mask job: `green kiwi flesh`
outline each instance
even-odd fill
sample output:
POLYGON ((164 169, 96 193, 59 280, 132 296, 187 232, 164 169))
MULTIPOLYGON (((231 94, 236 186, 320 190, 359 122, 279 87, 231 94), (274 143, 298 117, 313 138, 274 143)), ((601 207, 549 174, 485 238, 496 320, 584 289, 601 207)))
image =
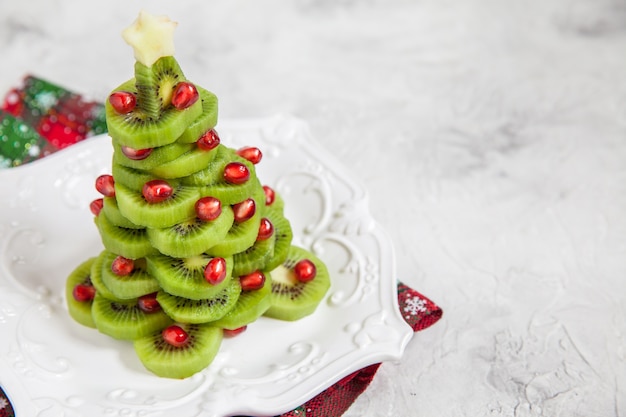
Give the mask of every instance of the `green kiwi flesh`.
POLYGON ((91 281, 96 290, 96 292, 111 300, 121 300, 116 297, 108 288, 104 283, 102 279, 102 274, 104 262, 105 258, 108 256, 109 252, 104 249, 95 259, 92 265, 91 270, 91 281))
POLYGON ((165 312, 169 316, 178 322, 199 324, 216 320, 221 318, 234 307, 241 293, 241 287, 239 279, 232 278, 226 281, 227 285, 221 289, 218 293, 211 297, 206 299, 191 299, 172 295, 164 291, 160 291, 157 296, 157 300, 165 312))
POLYGON ((147 271, 145 259, 141 258, 134 261, 134 270, 128 275, 121 276, 113 273, 111 266, 117 255, 110 252, 105 252, 102 261, 101 280, 113 295, 115 299, 131 299, 135 298, 158 291, 160 288, 158 281, 151 276, 147 271))
POLYGON ((112 225, 124 228, 137 229, 143 228, 143 226, 137 225, 129 220, 121 214, 115 197, 103 197, 103 211, 104 215, 112 225))
POLYGON ((151 256, 146 258, 148 272, 159 281, 162 290, 173 295, 194 300, 205 299, 213 297, 221 291, 227 286, 233 270, 233 261, 231 257, 223 258, 226 262, 226 275, 224 280, 217 284, 212 284, 207 281, 204 276, 204 270, 206 266, 213 258, 205 254, 184 258, 175 258, 164 255, 159 255, 151 256))
POLYGON ((226 329, 233 330, 252 323, 264 314, 268 310, 271 305, 271 278, 269 273, 265 272, 266 280, 262 288, 256 290, 242 291, 234 307, 226 314, 221 318, 213 322, 212 325, 226 329))
POLYGON ((145 228, 127 228, 116 226, 109 221, 105 213, 101 212, 100 215, 95 218, 95 222, 99 230, 102 242, 105 248, 111 252, 125 257, 131 259, 138 259, 158 252, 150 243, 145 228))
POLYGON ((292 242, 293 232, 289 221, 283 214, 282 210, 277 206, 266 206, 264 213, 264 217, 268 218, 273 225, 274 229, 275 242, 273 247, 273 251, 270 257, 266 260, 265 269, 272 271, 286 260, 292 242))
POLYGON ((213 361, 219 350, 223 336, 223 330, 217 327, 201 324, 181 324, 189 336, 188 342, 183 346, 179 347, 172 346, 163 339, 161 331, 156 331, 149 335, 135 340, 133 344, 138 357, 146 369, 161 377, 180 379, 189 377, 204 369, 213 361))
POLYGON ((270 273, 272 281, 271 307, 265 312, 265 316, 287 321, 293 321, 298 320, 313 313, 326 294, 330 286, 330 278, 325 264, 317 257, 305 249, 292 245, 284 263, 270 273), (306 283, 299 282, 295 277, 293 270, 296 263, 304 259, 309 259, 316 265, 317 273, 314 279, 306 283))
POLYGON ((153 148, 147 157, 143 159, 137 160, 129 158, 122 152, 121 145, 116 140, 112 140, 114 152, 113 155, 113 162, 127 167, 142 170, 148 170, 156 168, 163 164, 169 163, 175 160, 185 153, 190 151, 195 148, 193 144, 186 144, 176 142, 158 147, 153 148))
MULTIPOLYGON (((194 256, 205 252, 215 245, 222 241, 227 234, 233 224, 234 216, 233 211, 230 206, 222 207, 221 213, 216 219, 209 221, 204 221, 198 218, 194 218, 185 222, 182 222, 167 228, 150 228, 147 232, 148 237, 153 246, 158 249, 161 253, 172 257, 183 258, 194 256)), ((224 256, 230 256, 229 253, 224 256)))
POLYGON ((119 209, 122 215, 134 223, 141 226, 155 228, 160 228, 169 227, 184 221, 192 219, 196 216, 194 206, 200 195, 197 188, 182 186, 179 187, 173 184, 174 191, 172 196, 163 202, 157 203, 150 203, 146 201, 141 192, 132 190, 120 183, 115 183, 115 189, 116 197, 119 209))
MULTIPOLYGON (((105 104, 105 114, 109 135, 115 139, 119 145, 126 146, 137 149, 155 148, 173 143, 184 131, 187 125, 201 115, 202 105, 199 100, 191 106, 183 110, 179 110, 171 106, 162 111, 158 118, 151 117, 138 108, 127 114, 119 114, 107 100, 105 104)), ((126 82, 118 87, 115 91, 123 91, 136 92, 134 79, 126 82)))
POLYGON ((196 86, 202 103, 202 114, 192 123, 185 130, 177 140, 179 143, 192 143, 197 141, 203 134, 216 126, 218 117, 218 99, 216 95, 202 87, 196 86))
POLYGON ((69 314, 75 321, 87 327, 96 328, 91 313, 91 307, 94 301, 79 301, 75 299, 73 295, 74 287, 79 284, 92 285, 91 278, 91 268, 97 257, 92 257, 79 264, 69 275, 66 281, 65 288, 65 296, 69 314))
POLYGON ((257 270, 263 270, 267 261, 272 255, 275 242, 277 236, 273 235, 270 238, 256 241, 252 246, 244 251, 234 254, 233 257, 234 264, 233 275, 238 276, 245 275, 257 270))
POLYGON ((118 300, 110 300, 97 293, 93 301, 92 312, 92 316, 95 323, 96 327, 101 333, 106 334, 116 339, 129 340, 133 340, 150 334, 157 330, 161 329, 172 323, 172 320, 161 310, 149 313, 142 311, 137 304, 137 299, 127 300, 122 301, 118 300))
POLYGON ((213 160, 217 153, 217 149, 205 150, 196 146, 187 152, 181 155, 176 159, 150 169, 148 170, 156 176, 167 179, 185 177, 203 169, 205 167, 213 160))

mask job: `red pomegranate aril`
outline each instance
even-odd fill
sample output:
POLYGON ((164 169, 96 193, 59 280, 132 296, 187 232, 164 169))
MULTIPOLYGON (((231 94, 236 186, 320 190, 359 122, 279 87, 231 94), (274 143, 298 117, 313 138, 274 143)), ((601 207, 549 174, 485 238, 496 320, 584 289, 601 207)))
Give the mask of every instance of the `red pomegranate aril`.
POLYGON ((210 221, 214 220, 219 217, 222 211, 221 205, 221 201, 215 197, 207 196, 199 199, 195 204, 195 208, 196 216, 200 219, 204 221, 210 221))
POLYGON ((236 336, 242 333, 247 329, 247 325, 245 325, 235 329, 223 329, 223 333, 224 337, 231 338, 236 336))
POLYGON ((262 218, 260 224, 258 233, 257 237, 257 241, 261 240, 265 240, 269 238, 273 235, 274 231, 274 229, 273 225, 269 219, 267 218, 262 218))
POLYGON ((262 158, 262 153, 260 149, 256 147, 246 146, 248 147, 243 147, 237 150, 237 154, 242 157, 254 164, 258 164, 262 158))
POLYGON ((90 207, 90 211, 96 216, 98 216, 103 208, 103 200, 104 199, 100 198, 92 201, 89 206, 90 207))
POLYGON ((308 259, 304 259, 295 264, 294 268, 294 272, 296 277, 298 281, 305 283, 310 281, 314 279, 316 275, 316 267, 314 263, 308 259))
POLYGON ((192 83, 186 82, 179 82, 175 87, 173 93, 171 102, 173 106, 180 110, 186 109, 194 104, 199 98, 199 94, 196 88, 192 83))
POLYGON ((275 201, 275 191, 270 187, 266 185, 263 188, 265 195, 266 199, 265 200, 265 204, 269 206, 270 205, 275 201))
POLYGON ((231 162, 226 165, 224 169, 224 179, 228 182, 236 185, 245 183, 250 177, 250 172, 248 168, 245 164, 238 162, 231 162))
POLYGON ((77 284, 73 289, 73 297, 76 301, 83 302, 87 302, 93 300, 96 292, 95 288, 91 285, 82 283, 84 284, 77 284))
POLYGON ((217 257, 210 260, 207 264, 204 270, 204 276, 207 282, 213 285, 216 285, 224 281, 226 274, 226 263, 225 258, 217 257))
POLYGON ((175 347, 180 347, 184 346, 187 342, 189 338, 188 333, 181 327, 177 325, 171 325, 162 330, 162 335, 163 339, 169 344, 175 347))
POLYGON ((244 275, 239 277, 242 289, 242 291, 248 291, 257 290, 263 287, 266 279, 265 275, 260 271, 258 270, 246 275, 244 275))
POLYGON ((147 158, 151 154, 153 150, 152 148, 137 149, 126 146, 121 146, 121 152, 128 158, 132 160, 143 160, 147 158))
POLYGON ((126 258, 121 256, 117 256, 113 261, 111 265, 111 271, 115 274, 119 276, 127 276, 131 274, 134 269, 134 260, 126 258))
POLYGON ((136 106, 136 98, 134 94, 130 92, 124 91, 118 91, 113 93, 109 97, 109 101, 112 106, 117 113, 122 114, 126 114, 132 111, 136 106))
POLYGON ((113 176, 108 174, 104 174, 96 178, 95 185, 96 190, 100 193, 106 197, 115 197, 115 190, 114 186, 115 184, 113 176))
POLYGON ((156 312, 161 310, 161 307, 156 297, 157 292, 145 295, 138 298, 137 305, 143 312, 147 313, 151 313, 156 312))
POLYGON ((173 195, 173 187, 166 181, 156 179, 158 180, 152 180, 145 183, 142 190, 142 194, 148 203, 159 203, 165 201, 173 195))
POLYGON ((253 217, 256 211, 256 204, 254 199, 250 198, 232 206, 234 214, 234 222, 240 223, 249 219, 253 217))
POLYGON ((211 129, 203 134, 197 141, 196 143, 199 148, 203 150, 211 150, 217 147, 220 143, 220 139, 218 134, 215 130, 211 129))

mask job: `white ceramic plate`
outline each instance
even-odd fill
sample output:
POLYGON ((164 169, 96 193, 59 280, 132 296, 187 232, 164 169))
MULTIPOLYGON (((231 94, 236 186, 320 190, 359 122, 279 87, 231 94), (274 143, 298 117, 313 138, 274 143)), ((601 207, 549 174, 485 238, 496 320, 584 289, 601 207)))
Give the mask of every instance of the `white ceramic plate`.
POLYGON ((252 144, 261 148, 265 157, 256 170, 263 184, 273 185, 283 196, 294 233, 294 243, 311 249, 327 263, 333 281, 327 297, 313 315, 293 323, 263 318, 238 337, 225 340, 215 361, 205 370, 186 380, 161 379, 147 372, 135 356, 131 343, 115 340, 75 323, 66 312, 63 290, 66 275, 81 262, 103 250, 87 204, 98 196, 92 184, 97 175, 110 172, 112 148, 108 136, 93 137, 61 152, 24 166, 0 171, 0 384, 10 397, 18 416, 209 416, 242 415, 271 416, 293 409, 350 373, 373 363, 399 358, 413 332, 398 312, 393 252, 390 241, 368 213, 366 193, 336 159, 312 140, 305 123, 290 117, 277 117, 263 120, 221 121, 218 128, 223 143, 235 147, 252 144))

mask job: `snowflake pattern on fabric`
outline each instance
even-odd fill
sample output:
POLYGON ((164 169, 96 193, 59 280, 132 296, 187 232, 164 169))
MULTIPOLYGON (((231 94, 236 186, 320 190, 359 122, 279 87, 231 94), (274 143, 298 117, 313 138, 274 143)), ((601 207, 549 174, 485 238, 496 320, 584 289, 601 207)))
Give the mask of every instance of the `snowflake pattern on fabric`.
POLYGON ((408 319, 412 316, 414 316, 420 313, 423 313, 427 311, 426 305, 426 301, 418 296, 414 296, 407 299, 406 304, 403 310, 406 313, 405 318, 408 319))

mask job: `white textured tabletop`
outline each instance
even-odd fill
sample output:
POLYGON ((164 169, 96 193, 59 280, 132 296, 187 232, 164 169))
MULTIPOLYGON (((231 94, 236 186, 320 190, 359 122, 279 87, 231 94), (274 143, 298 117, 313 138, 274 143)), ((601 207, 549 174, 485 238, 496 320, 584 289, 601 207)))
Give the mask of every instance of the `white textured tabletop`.
POLYGON ((626 7, 624 0, 421 0, 176 1, 110 0, 98 3, 63 0, 0 1, 0 94, 16 84, 29 72, 100 100, 132 72, 132 54, 119 35, 143 7, 155 14, 166 14, 180 23, 176 32, 176 55, 188 77, 219 95, 220 117, 239 118, 289 113, 307 121, 318 141, 333 152, 369 188, 371 212, 391 236, 396 247, 398 278, 423 293, 444 309, 443 320, 415 336, 399 363, 385 363, 368 389, 349 410, 347 416, 622 416, 626 414, 626 7))

